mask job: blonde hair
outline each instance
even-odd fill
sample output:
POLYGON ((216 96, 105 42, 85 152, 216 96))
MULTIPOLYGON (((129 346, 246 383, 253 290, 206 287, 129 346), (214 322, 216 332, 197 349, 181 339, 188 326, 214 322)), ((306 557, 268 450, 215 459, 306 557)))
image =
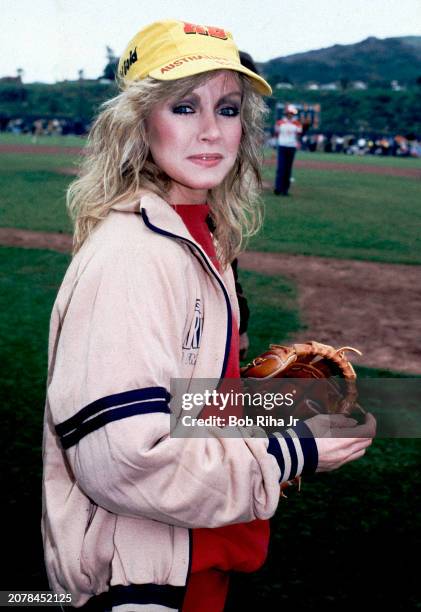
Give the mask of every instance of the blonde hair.
MULTIPOLYGON (((166 199, 172 181, 154 162, 149 151, 146 129, 146 119, 155 105, 173 97, 184 96, 220 71, 201 74, 172 81, 160 81, 148 77, 139 81, 132 82, 118 95, 102 104, 100 111, 89 133, 86 154, 81 163, 78 178, 72 182, 67 191, 67 206, 74 225, 73 254, 78 251, 97 223, 108 215, 111 207, 118 202, 133 200, 141 190, 149 190, 166 199)), ((209 191, 208 202, 215 227, 214 235, 216 240, 218 257, 224 267, 233 260, 243 247, 248 238, 257 232, 261 225, 263 216, 261 200, 258 195, 261 188, 261 162, 264 118, 267 108, 261 96, 255 92, 249 80, 245 75, 235 72, 242 87, 242 101, 241 108, 242 136, 236 163, 220 185, 209 191)))

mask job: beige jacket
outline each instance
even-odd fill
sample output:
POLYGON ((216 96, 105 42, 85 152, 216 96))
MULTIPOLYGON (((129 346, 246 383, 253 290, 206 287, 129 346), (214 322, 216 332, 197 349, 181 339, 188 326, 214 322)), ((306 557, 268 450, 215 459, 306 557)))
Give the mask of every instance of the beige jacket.
POLYGON ((130 602, 133 610, 180 610, 191 563, 191 527, 213 527, 268 518, 274 514, 279 500, 279 483, 307 470, 314 471, 317 461, 314 440, 301 441, 293 431, 286 437, 220 438, 217 429, 209 428, 209 437, 183 439, 170 436, 169 388, 172 378, 217 378, 224 376, 230 343, 232 309, 239 320, 232 269, 220 276, 207 256, 188 233, 180 217, 160 197, 145 192, 139 201, 114 208, 96 228, 72 261, 61 286, 50 318, 49 363, 43 447, 44 468, 42 529, 47 571, 52 591, 72 593, 75 607, 83 605, 91 596, 107 592, 113 596, 112 605, 130 602), (197 334, 198 311, 201 319, 197 334))

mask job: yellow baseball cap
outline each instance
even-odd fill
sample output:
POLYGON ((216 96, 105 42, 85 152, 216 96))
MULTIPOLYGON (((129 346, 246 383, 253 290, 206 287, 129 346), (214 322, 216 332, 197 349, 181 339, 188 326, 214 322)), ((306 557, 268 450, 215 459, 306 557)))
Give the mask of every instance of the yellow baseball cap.
POLYGON ((165 20, 155 22, 140 30, 130 41, 120 59, 118 67, 118 78, 124 83, 143 79, 149 76, 155 79, 166 81, 178 79, 209 71, 225 69, 240 72, 250 77, 255 88, 261 95, 271 95, 272 91, 270 86, 264 79, 254 72, 241 64, 238 50, 231 33, 219 27, 199 25, 176 20, 165 20))

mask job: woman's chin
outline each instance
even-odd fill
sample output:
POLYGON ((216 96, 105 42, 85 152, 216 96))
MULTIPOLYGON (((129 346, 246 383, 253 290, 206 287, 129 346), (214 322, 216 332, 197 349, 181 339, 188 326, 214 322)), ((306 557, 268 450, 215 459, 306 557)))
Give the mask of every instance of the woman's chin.
POLYGON ((178 194, 178 196, 185 194, 181 197, 194 197, 194 199, 206 199, 208 191, 216 188, 220 186, 227 174, 225 173, 215 173, 211 176, 202 176, 198 173, 194 176, 183 176, 173 177, 172 188, 169 192, 173 195, 178 194))
POLYGON ((219 186, 223 181, 226 175, 227 174, 222 174, 224 175, 209 177, 202 177, 204 178, 195 177, 194 180, 189 180, 185 182, 185 185, 194 190, 208 190, 213 189, 219 186))

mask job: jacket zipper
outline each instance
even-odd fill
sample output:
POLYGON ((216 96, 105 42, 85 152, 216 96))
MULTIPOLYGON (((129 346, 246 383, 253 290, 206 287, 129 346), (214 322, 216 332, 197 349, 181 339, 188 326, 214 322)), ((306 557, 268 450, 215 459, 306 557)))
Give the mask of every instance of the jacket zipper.
POLYGON ((146 210, 142 207, 141 214, 146 226, 154 232, 182 241, 193 247, 200 256, 209 271, 217 281, 222 290, 226 303, 228 316, 226 341, 223 365, 220 378, 223 378, 226 372, 231 341, 232 329, 232 313, 231 306, 228 294, 223 282, 219 275, 213 270, 202 249, 198 247, 195 243, 188 239, 172 233, 155 226, 149 221, 146 210))

